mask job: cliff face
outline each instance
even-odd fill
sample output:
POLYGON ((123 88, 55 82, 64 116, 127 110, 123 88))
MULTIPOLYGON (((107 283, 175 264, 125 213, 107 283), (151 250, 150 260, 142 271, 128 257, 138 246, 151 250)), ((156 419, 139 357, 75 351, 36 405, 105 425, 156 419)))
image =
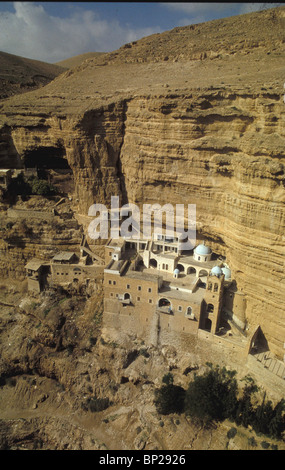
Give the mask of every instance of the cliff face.
MULTIPOLYGON (((278 28, 272 29, 266 40, 254 47, 248 38, 247 46, 234 47, 239 41, 225 41, 222 56, 208 54, 197 61, 175 55, 166 61, 158 54, 159 62, 151 63, 142 56, 141 64, 129 63, 129 47, 110 57, 109 65, 101 65, 92 59, 76 69, 67 72, 43 89, 7 100, 1 107, 2 166, 20 165, 36 149, 40 165, 42 148, 49 148, 51 153, 60 150, 63 157, 67 159, 74 176, 76 209, 81 214, 87 214, 89 206, 97 201, 109 205, 111 195, 121 195, 121 202, 147 203, 196 204, 198 239, 206 238, 214 250, 226 257, 239 291, 244 293, 246 300, 246 318, 249 326, 260 325, 273 352, 282 358, 285 333, 285 293, 281 287, 284 282, 284 227, 285 175, 283 77, 284 44, 279 28, 284 22, 284 8, 276 10, 278 28)), ((260 17, 270 28, 273 19, 267 12, 246 16, 246 20, 251 18, 256 31, 260 17)), ((137 56, 144 49, 145 39, 141 50, 136 43, 137 56)), ((187 28, 184 39, 194 30, 187 28)), ((245 20, 247 35, 250 28, 245 20)))

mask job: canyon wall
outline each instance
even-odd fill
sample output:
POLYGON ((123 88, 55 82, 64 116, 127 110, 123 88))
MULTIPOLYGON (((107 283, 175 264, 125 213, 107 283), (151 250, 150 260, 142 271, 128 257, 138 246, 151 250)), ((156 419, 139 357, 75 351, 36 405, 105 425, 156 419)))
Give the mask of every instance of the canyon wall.
POLYGON ((214 250, 226 257, 239 291, 245 294, 246 302, 246 317, 249 327, 260 325, 271 348, 279 357, 283 357, 283 346, 285 335, 285 295, 281 287, 284 282, 284 203, 285 199, 284 146, 285 112, 282 96, 270 91, 248 94, 241 91, 230 92, 206 89, 200 92, 168 94, 156 96, 137 96, 130 100, 122 100, 85 112, 79 120, 48 118, 43 125, 34 122, 31 126, 17 126, 10 132, 14 147, 21 157, 37 147, 64 147, 66 156, 74 175, 76 210, 81 214, 87 214, 89 206, 96 201, 110 205, 111 195, 120 195, 122 203, 128 201, 139 205, 158 202, 162 205, 168 203, 196 204, 197 218, 197 239, 206 239, 214 250))

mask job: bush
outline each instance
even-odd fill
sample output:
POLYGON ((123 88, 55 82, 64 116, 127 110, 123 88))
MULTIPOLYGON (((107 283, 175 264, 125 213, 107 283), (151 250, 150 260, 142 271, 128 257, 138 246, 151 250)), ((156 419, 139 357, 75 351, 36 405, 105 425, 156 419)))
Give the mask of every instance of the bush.
POLYGON ((252 447, 256 447, 257 445, 257 443, 254 437, 250 437, 249 439, 248 437, 248 444, 252 447))
POLYGON ((35 195, 40 195, 45 196, 50 195, 55 193, 55 188, 51 185, 45 180, 38 179, 37 177, 33 177, 29 179, 29 184, 31 189, 31 193, 35 195))
POLYGON ((237 429, 233 427, 227 432, 227 436, 229 440, 230 439, 234 438, 237 433, 237 429))
POLYGON ((268 442, 264 441, 261 442, 261 446, 263 449, 267 449, 271 446, 270 445, 268 442))
POLYGON ((97 398, 95 394, 95 396, 88 398, 86 404, 82 407, 92 412, 97 412, 102 411, 109 407, 110 406, 110 402, 108 397, 104 398, 97 398))
POLYGON ((155 390, 155 396, 154 403, 158 412, 159 413, 165 415, 173 413, 180 413, 184 411, 185 390, 181 386, 173 385, 173 376, 169 373, 164 376, 162 380, 166 385, 162 385, 160 389, 155 390))
POLYGON ((185 410, 186 414, 204 422, 209 422, 215 420, 219 421, 233 417, 238 403, 237 398, 237 383, 234 377, 236 373, 235 371, 228 371, 224 368, 220 369, 217 365, 214 369, 210 364, 210 370, 201 376, 194 375, 194 380, 190 382, 188 390, 186 391, 185 404, 185 410))

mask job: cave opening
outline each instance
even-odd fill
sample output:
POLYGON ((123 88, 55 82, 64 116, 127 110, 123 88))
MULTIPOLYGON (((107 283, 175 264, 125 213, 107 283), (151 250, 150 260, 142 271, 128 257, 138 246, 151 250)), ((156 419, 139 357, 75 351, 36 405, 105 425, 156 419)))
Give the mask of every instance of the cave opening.
POLYGON ((41 146, 36 149, 28 151, 24 154, 23 162, 25 170, 26 177, 35 175, 40 179, 48 180, 61 194, 70 194, 74 192, 74 179, 72 170, 67 160, 65 148, 62 146, 57 147, 53 146, 43 147, 41 146))
POLYGON ((71 170, 71 169, 66 158, 66 153, 64 147, 56 147, 50 146, 48 147, 40 147, 26 152, 24 156, 24 167, 29 169, 33 168, 44 169, 51 169, 55 170, 60 169, 71 170))

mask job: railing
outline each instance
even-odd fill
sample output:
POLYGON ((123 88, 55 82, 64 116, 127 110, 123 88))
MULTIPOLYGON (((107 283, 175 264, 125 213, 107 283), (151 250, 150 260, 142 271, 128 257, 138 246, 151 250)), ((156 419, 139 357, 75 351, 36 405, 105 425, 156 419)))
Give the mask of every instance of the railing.
POLYGON ((170 306, 157 306, 156 311, 157 309, 157 312, 166 314, 170 315, 174 315, 174 313, 170 306))

